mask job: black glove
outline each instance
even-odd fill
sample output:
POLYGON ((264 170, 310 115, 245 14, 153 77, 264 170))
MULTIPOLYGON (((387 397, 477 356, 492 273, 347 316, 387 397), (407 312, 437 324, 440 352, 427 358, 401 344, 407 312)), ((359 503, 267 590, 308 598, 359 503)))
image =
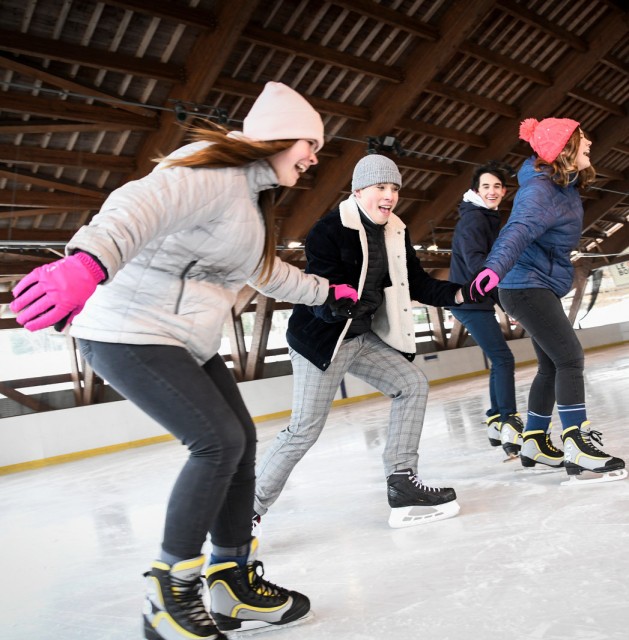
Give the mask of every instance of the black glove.
POLYGON ((505 310, 501 302, 500 302, 498 290, 497 288, 490 290, 488 296, 490 299, 490 301, 499 306, 502 311, 504 312, 505 310))
POLYGON ((349 285, 330 285, 330 288, 326 303, 330 308, 333 317, 353 318, 357 305, 357 294, 355 289, 349 285))
POLYGON ((470 291, 473 281, 470 281, 462 285, 460 290, 463 300, 462 304, 476 304, 485 301, 486 297, 479 298, 478 294, 476 294, 476 298, 472 298, 470 291))

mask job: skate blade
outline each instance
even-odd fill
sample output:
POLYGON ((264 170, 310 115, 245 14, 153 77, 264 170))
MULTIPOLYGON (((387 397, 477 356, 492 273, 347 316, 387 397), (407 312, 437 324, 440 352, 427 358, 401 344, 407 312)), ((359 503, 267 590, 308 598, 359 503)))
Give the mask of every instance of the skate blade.
POLYGON ((290 628, 312 620, 315 616, 311 609, 307 614, 300 618, 289 623, 283 624, 272 624, 257 620, 243 620, 240 628, 235 630, 221 631, 229 640, 234 640, 240 638, 253 636, 271 631, 278 631, 282 629, 290 628))
MULTIPOLYGON (((526 475, 540 475, 552 473, 555 473, 566 470, 563 466, 559 467, 555 467, 548 465, 544 465, 539 468, 535 467, 521 467, 515 470, 521 472, 526 475)), ((538 463, 538 466, 543 464, 542 463, 538 463)))
POLYGON ((511 462, 515 460, 519 460, 521 454, 517 453, 512 453, 507 455, 509 456, 501 461, 504 463, 508 463, 511 462))
POLYGON ((393 528, 404 528, 428 523, 456 516, 460 510, 460 506, 456 500, 449 502, 434 506, 417 506, 393 508, 392 507, 388 522, 389 526, 393 528))
MULTIPOLYGON (((579 476, 575 475, 570 476, 568 480, 559 483, 564 486, 571 486, 611 482, 625 479, 628 475, 627 469, 619 469, 613 471, 605 472, 601 474, 597 474, 593 477, 581 478, 579 476)), ((597 472, 589 472, 593 474, 597 472)))

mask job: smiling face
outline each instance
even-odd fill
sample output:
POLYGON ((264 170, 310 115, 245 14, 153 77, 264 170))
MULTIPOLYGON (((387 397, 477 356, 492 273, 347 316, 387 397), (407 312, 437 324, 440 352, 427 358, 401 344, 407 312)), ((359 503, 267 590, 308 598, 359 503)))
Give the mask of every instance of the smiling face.
POLYGON ((479 178, 479 183, 477 192, 480 196, 488 209, 497 209, 506 193, 506 188, 498 177, 490 173, 483 173, 479 178))
POLYGON ((580 171, 591 166, 590 155, 590 150, 592 143, 579 128, 580 140, 576 155, 575 162, 577 170, 580 171))
POLYGON ((267 158, 276 174, 278 183, 282 186, 291 187, 296 184, 301 174, 305 172, 310 166, 319 163, 315 151, 317 144, 314 140, 303 140, 297 140, 290 148, 267 158))
POLYGON ((390 183, 382 183, 367 187, 354 191, 354 195, 369 217, 374 223, 382 225, 387 222, 398 201, 399 195, 399 188, 396 184, 390 183))

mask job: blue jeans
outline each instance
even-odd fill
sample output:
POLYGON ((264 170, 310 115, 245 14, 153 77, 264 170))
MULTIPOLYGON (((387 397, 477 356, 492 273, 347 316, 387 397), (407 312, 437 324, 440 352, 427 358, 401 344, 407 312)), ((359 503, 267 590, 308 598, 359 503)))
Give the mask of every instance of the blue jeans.
POLYGON ((507 344, 493 310, 458 309, 450 308, 452 315, 463 324, 491 363, 489 382, 489 387, 491 407, 486 414, 488 416, 500 414, 502 421, 508 416, 517 412, 516 405, 514 372, 515 366, 513 354, 507 344))
POLYGON ((176 481, 168 503, 162 548, 168 553, 180 558, 190 558, 200 555, 207 533, 211 533, 213 544, 222 547, 247 547, 251 539, 251 522, 255 485, 256 430, 233 376, 218 354, 201 367, 184 348, 165 345, 137 345, 108 343, 79 339, 79 347, 84 358, 100 376, 188 447, 190 454, 176 481))
POLYGON ((538 359, 538 370, 530 388, 528 409, 540 415, 551 416, 555 402, 562 405, 580 404, 585 402, 585 395, 583 374, 584 366, 584 356, 582 347, 557 295, 548 289, 500 289, 499 294, 501 302, 506 312, 520 323, 530 337, 538 359))

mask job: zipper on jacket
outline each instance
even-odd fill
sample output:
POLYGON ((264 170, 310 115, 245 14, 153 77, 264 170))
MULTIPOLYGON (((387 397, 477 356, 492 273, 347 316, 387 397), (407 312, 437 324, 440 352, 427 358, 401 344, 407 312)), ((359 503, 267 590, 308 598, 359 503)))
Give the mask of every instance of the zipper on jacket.
POLYGON ((186 266, 181 275, 181 285, 179 293, 177 299, 175 307, 175 314, 179 313, 180 304, 182 299, 185 285, 185 281, 190 270, 197 264, 198 260, 196 260, 191 262, 186 266))

